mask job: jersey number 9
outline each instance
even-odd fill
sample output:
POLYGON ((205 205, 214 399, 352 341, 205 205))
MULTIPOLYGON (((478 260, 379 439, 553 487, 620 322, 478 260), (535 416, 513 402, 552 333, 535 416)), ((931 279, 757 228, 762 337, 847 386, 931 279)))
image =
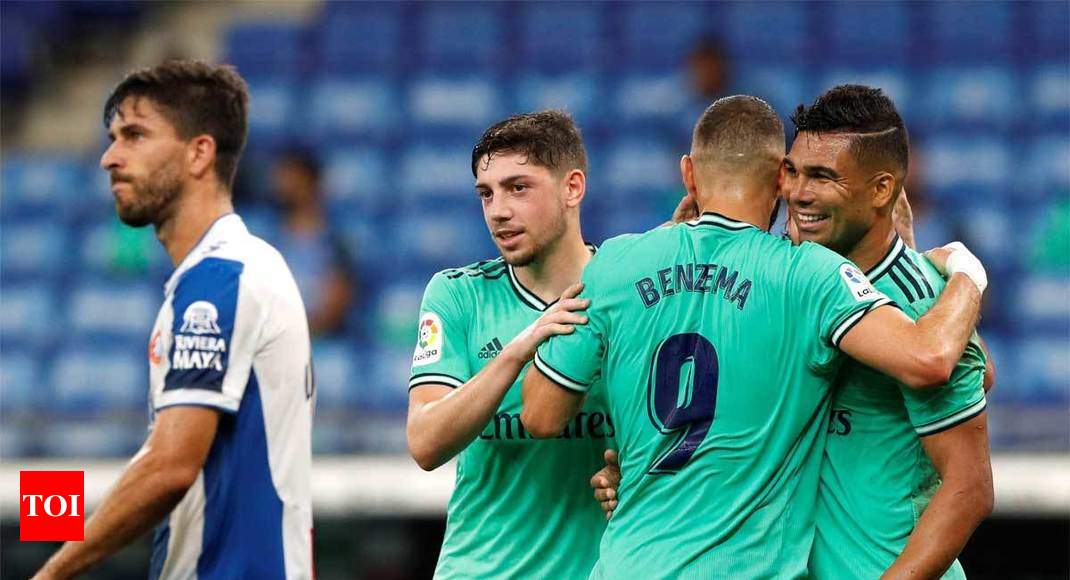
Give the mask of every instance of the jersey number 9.
POLYGON ((715 348, 709 340, 697 333, 685 333, 671 336, 660 344, 655 352, 648 382, 648 412, 651 423, 663 434, 676 436, 669 449, 658 457, 648 469, 648 474, 674 474, 687 464, 705 438, 713 421, 716 404, 718 380, 718 362, 715 348))

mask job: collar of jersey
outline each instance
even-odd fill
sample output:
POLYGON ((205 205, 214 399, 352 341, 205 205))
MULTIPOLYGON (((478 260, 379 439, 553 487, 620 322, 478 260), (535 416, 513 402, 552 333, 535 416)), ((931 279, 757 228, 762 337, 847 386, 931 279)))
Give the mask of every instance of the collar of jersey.
POLYGON ((905 244, 897 234, 892 245, 884 257, 873 267, 865 273, 868 279, 872 282, 886 273, 889 269, 905 251, 905 244))
POLYGON ((755 225, 733 219, 715 212, 705 212, 696 219, 688 223, 688 225, 713 225, 732 230, 743 230, 749 228, 753 228, 758 229, 755 225))
MULTIPOLYGON (((515 272, 513 266, 507 264, 507 268, 510 282, 514 291, 524 304, 539 311, 544 311, 558 301, 556 300, 547 304, 533 292, 525 287, 520 281, 515 272)), ((597 251, 597 247, 592 244, 586 244, 593 256, 597 251)))
POLYGON ((182 275, 203 258, 208 249, 212 248, 214 242, 231 236, 236 233, 246 233, 247 230, 242 219, 235 213, 228 213, 216 219, 171 275, 164 287, 165 295, 171 294, 182 275))

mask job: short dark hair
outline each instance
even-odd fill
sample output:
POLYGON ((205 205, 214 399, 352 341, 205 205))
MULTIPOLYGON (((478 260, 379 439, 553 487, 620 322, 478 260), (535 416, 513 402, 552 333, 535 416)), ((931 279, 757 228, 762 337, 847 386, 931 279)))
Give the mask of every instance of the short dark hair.
POLYGON ((780 148, 779 156, 783 156, 784 138, 783 124, 774 109, 762 99, 748 95, 734 95, 717 100, 707 108, 694 127, 693 136, 693 154, 701 154, 708 152, 714 159, 727 158, 724 153, 743 153, 746 159, 753 159, 749 154, 758 153, 770 147, 780 148))
POLYGON ((247 84, 233 66, 212 64, 201 61, 170 60, 154 67, 141 69, 130 73, 113 89, 104 106, 103 121, 106 128, 110 125, 120 106, 128 97, 143 97, 150 100, 161 109, 161 114, 173 124, 181 138, 188 139, 204 134, 212 136, 216 143, 216 158, 215 171, 220 181, 229 188, 232 186, 238 162, 245 145, 248 127, 248 106, 249 96, 247 84))
POLYGON ((321 179, 322 168, 321 164, 316 154, 309 149, 301 147, 293 147, 282 151, 276 159, 276 164, 291 164, 301 169, 312 181, 317 182, 321 179))
POLYGON ((898 182, 897 193, 907 173, 909 160, 909 139, 906 127, 892 100, 878 88, 849 84, 838 86, 819 96, 809 108, 800 104, 791 118, 796 128, 796 136, 802 132, 821 134, 855 134, 852 140, 851 151, 861 166, 868 167, 887 167, 890 163, 898 182))
POLYGON ((569 114, 560 110, 544 110, 537 112, 515 115, 497 123, 485 130, 472 152, 472 173, 476 175, 479 162, 483 157, 505 152, 524 154, 529 161, 555 172, 577 169, 587 173, 587 155, 580 131, 569 114))

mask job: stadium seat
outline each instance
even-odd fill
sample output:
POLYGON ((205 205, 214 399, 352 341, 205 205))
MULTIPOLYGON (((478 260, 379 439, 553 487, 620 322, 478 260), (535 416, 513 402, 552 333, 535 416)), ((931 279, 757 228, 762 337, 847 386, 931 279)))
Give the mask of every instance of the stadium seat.
POLYGON ((1014 163, 1008 142, 980 135, 975 136, 954 134, 930 138, 924 152, 927 182, 934 187, 936 195, 967 198, 976 195, 977 187, 987 187, 998 192, 1005 192, 1014 163))
POLYGON ((1067 390, 1067 378, 1070 374, 1070 359, 1065 355, 1070 349, 1070 344, 1064 327, 1062 332, 1054 334, 1033 334, 1023 340, 1019 346, 1018 377, 1021 382, 1020 398, 1026 400, 1060 402, 1064 404, 1070 401, 1070 394, 1067 390))
POLYGON ((85 175, 84 166, 78 158, 68 155, 22 154, 14 153, 4 155, 1 177, 4 215, 8 217, 50 216, 56 219, 64 219, 75 216, 84 200, 85 175))
POLYGON ((614 5, 614 10, 621 12, 621 27, 619 31, 622 50, 612 55, 617 59, 617 69, 636 68, 650 71, 655 70, 675 69, 683 65, 688 54, 700 40, 717 32, 711 27, 718 21, 710 16, 710 9, 706 3, 692 2, 629 2, 622 5, 614 5))
POLYGON ((307 33, 303 25, 291 22, 273 21, 243 23, 233 26, 227 31, 225 41, 225 53, 228 62, 236 66, 239 72, 247 79, 286 77, 292 78, 301 73, 306 66, 306 54, 304 41, 307 33))
POLYGON ((613 101, 615 112, 625 124, 640 122, 655 123, 678 118, 686 109, 688 105, 685 80, 682 75, 672 72, 662 73, 643 73, 625 74, 617 81, 613 101))
POLYGON ((1019 161, 1024 169, 1026 179, 1024 181, 1028 188, 1024 194, 1033 199, 1040 199, 1050 196, 1052 192, 1065 192, 1070 190, 1070 138, 1065 132, 1038 136, 1023 152, 1019 161))
POLYGON ((78 416, 93 415, 116 411, 133 411, 144 410, 147 405, 148 374, 147 343, 146 338, 139 348, 133 349, 127 344, 121 344, 118 348, 107 342, 92 343, 76 341, 67 344, 59 351, 51 368, 52 397, 50 403, 52 410, 65 414, 78 416))
POLYGON ((786 123, 789 116, 799 104, 812 102, 819 93, 832 87, 819 84, 810 76, 797 68, 778 64, 756 64, 751 66, 742 67, 733 74, 737 77, 735 87, 739 92, 760 97, 768 102, 778 113, 786 123))
POLYGON ((326 154, 323 165, 324 185, 326 197, 329 204, 355 202, 366 208, 375 208, 381 203, 388 203, 391 195, 394 191, 393 182, 394 177, 388 169, 387 160, 394 157, 382 148, 366 145, 361 146, 332 149, 326 154))
POLYGON ((398 106, 399 90, 384 76, 333 76, 319 78, 313 85, 308 110, 310 127, 314 134, 325 140, 356 136, 384 136, 396 131, 402 111, 398 106))
POLYGON ((484 70, 491 69, 504 63, 503 43, 508 39, 502 15, 505 4, 481 2, 440 2, 420 5, 416 32, 411 38, 421 42, 420 65, 438 71, 445 69, 458 70, 484 70))
POLYGON ((807 37, 807 16, 813 5, 795 2, 770 2, 763 4, 759 10, 749 3, 732 3, 725 6, 723 23, 721 27, 733 61, 739 69, 752 64, 799 64, 810 61, 812 55, 809 51, 813 43, 807 37))
POLYGON ((986 63, 999 62, 1008 63, 1013 58, 1014 44, 1012 3, 986 2, 969 4, 968 15, 964 13, 963 5, 949 2, 932 2, 918 5, 930 36, 929 42, 930 58, 936 63, 986 63))
POLYGON ((907 63, 911 46, 912 30, 910 24, 910 4, 892 1, 854 2, 840 0, 829 4, 815 6, 824 8, 825 16, 817 26, 822 31, 836 31, 820 35, 827 42, 824 54, 835 55, 836 62, 862 68, 877 67, 902 66, 907 63))
POLYGON ((418 203, 427 197, 476 200, 474 189, 474 180, 471 170, 471 152, 479 132, 474 132, 475 136, 469 141, 457 141, 425 142, 403 150, 397 165, 400 169, 398 176, 402 199, 410 203, 418 203))
POLYGON ((495 79, 484 76, 435 76, 417 78, 408 86, 408 113, 415 125, 414 129, 418 134, 429 127, 467 128, 478 132, 502 116, 503 99, 499 92, 501 84, 495 79))
POLYGON ((48 218, 44 219, 23 220, 5 219, 0 238, 0 261, 6 281, 13 282, 28 279, 57 278, 72 266, 72 256, 67 243, 68 235, 65 227, 48 218))
POLYGON ((48 429, 43 431, 41 445, 45 454, 65 458, 103 458, 107 457, 128 458, 134 454, 146 438, 146 424, 143 417, 140 421, 133 418, 118 422, 111 417, 103 417, 88 419, 80 417, 76 419, 57 421, 53 420, 48 429))
POLYGON ((609 184, 616 192, 627 190, 647 191, 674 188, 680 183, 679 167, 678 163, 681 152, 676 152, 666 143, 654 136, 637 134, 621 138, 609 149, 606 170, 610 179, 609 184))
POLYGON ((331 74, 348 74, 359 72, 390 70, 398 65, 405 48, 402 24, 404 4, 395 2, 333 2, 325 4, 320 26, 320 31, 317 35, 321 71, 331 74))
POLYGON ((604 7, 594 2, 573 2, 551 1, 519 4, 519 21, 522 27, 518 58, 520 66, 542 71, 569 72, 580 70, 591 71, 603 63, 604 7))
MULTIPOLYGON (((0 367, 0 393, 2 393, 2 405, 0 409, 5 419, 23 414, 39 412, 49 400, 47 392, 48 384, 41 381, 40 362, 41 356, 38 352, 12 349, 7 345, 12 341, 7 338, 1 355, 3 363, 0 367)), ((5 336, 12 332, 7 325, 7 312, 3 317, 5 336)), ((9 300, 5 291, 4 301, 9 300)))
POLYGON ((25 347, 29 346, 40 347, 47 346, 58 336, 60 329, 65 327, 62 317, 57 315, 56 301, 51 284, 41 281, 11 286, 6 280, 0 288, 0 326, 3 330, 3 340, 5 351, 3 363, 7 362, 6 347, 11 346, 25 347))
POLYGON ((929 73, 915 76, 915 86, 912 92, 923 106, 916 107, 917 119, 933 126, 949 126, 955 128, 1004 128, 1016 120, 1017 114, 1014 102, 1019 92, 1014 70, 1003 67, 984 66, 980 67, 942 67, 931 69, 929 73))
POLYGON ((1042 59, 1054 63, 1065 63, 1070 56, 1070 29, 1067 25, 1070 20, 1070 4, 1063 2, 1030 2, 1028 10, 1023 11, 1024 19, 1027 23, 1027 27, 1020 41, 1026 48, 1026 56, 1029 61, 1035 62, 1042 59))
POLYGON ((604 102, 605 96, 600 78, 594 74, 581 73, 558 75, 546 75, 538 73, 524 74, 516 82, 516 89, 510 92, 516 97, 512 112, 527 112, 545 109, 563 109, 570 113, 585 133, 604 121, 604 102))
MULTIPOLYGON (((373 301, 371 312, 371 327, 375 329, 375 335, 370 337, 376 348, 385 347, 400 349, 409 349, 409 356, 415 344, 416 328, 424 288, 435 272, 427 270, 422 280, 412 280, 393 282, 385 284, 373 301)), ((380 360, 368 360, 369 365, 376 367, 380 365, 380 360)))
POLYGON ((144 283, 133 283, 121 284, 98 282, 90 282, 80 285, 72 290, 69 300, 67 329, 85 336, 97 336, 119 340, 125 347, 133 344, 136 352, 144 351, 163 296, 162 287, 154 287, 144 283))
MULTIPOLYGON (((370 411, 381 411, 404 412, 407 406, 408 398, 407 384, 409 380, 414 342, 415 330, 410 334, 410 343, 393 348, 377 348, 372 354, 374 361, 370 375, 373 379, 367 382, 367 387, 360 392, 360 408, 370 411)), ((415 317, 411 327, 415 329, 415 317)))
POLYGON ((1029 327, 1030 332, 1043 331, 1053 334, 1063 333, 1065 338, 1068 331, 1067 321, 1070 320, 1070 280, 1060 276, 1055 272, 1024 277, 1019 284, 1019 294, 1014 303, 1017 307, 1019 319, 1029 327))
POLYGON ((291 135, 297 133, 300 124, 299 109, 296 102, 295 88, 298 84, 286 78, 275 78, 271 80, 250 80, 249 133, 249 141, 254 146, 262 148, 270 144, 265 142, 281 142, 291 135))
POLYGON ((314 343, 313 350, 313 365, 316 389, 317 407, 321 409, 335 409, 354 406, 362 389, 366 388, 366 374, 358 361, 358 354, 346 340, 321 340, 314 343))
POLYGON ((1070 73, 1065 65, 1054 64, 1035 68, 1031 76, 1028 89, 1031 96, 1031 111, 1035 128, 1043 130, 1051 130, 1062 128, 1065 132, 1070 130, 1070 73))

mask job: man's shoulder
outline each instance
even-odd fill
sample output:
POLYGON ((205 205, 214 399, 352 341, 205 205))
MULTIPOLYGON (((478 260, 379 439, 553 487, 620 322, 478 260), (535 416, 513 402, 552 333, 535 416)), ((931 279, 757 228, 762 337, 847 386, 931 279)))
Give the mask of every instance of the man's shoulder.
POLYGON ((425 296, 437 298, 450 297, 463 309, 473 305, 476 297, 495 291, 508 284, 509 271, 508 266, 502 258, 497 258, 481 260, 464 266, 447 268, 436 272, 427 283, 425 290, 425 296))
POLYGON ((931 308, 938 298, 946 283, 939 273, 923 254, 904 246, 896 251, 894 255, 874 269, 871 274, 871 280, 878 289, 898 304, 903 307, 905 312, 919 316, 931 308))

